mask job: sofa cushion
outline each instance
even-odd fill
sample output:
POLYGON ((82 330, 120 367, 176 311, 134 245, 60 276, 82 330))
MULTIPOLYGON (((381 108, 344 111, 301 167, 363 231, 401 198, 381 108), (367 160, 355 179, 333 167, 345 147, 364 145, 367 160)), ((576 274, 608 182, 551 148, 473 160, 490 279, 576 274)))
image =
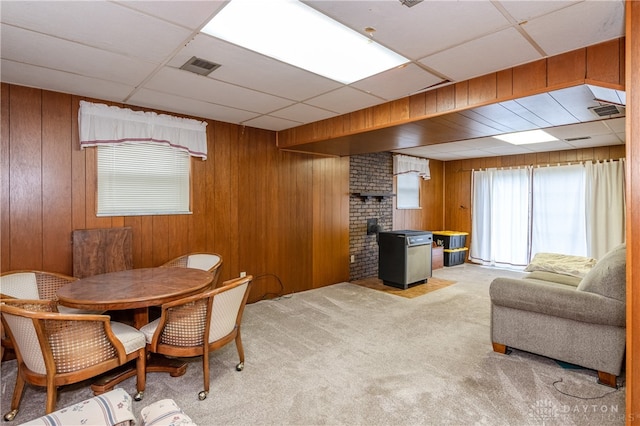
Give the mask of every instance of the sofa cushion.
POLYGON ((626 301, 626 244, 623 243, 610 251, 600 260, 582 280, 576 290, 594 293, 624 302, 626 301))
POLYGON ((197 426, 188 415, 183 412, 172 399, 162 399, 164 400, 157 401, 141 409, 139 421, 139 426, 197 426))
POLYGON ((80 425, 103 426, 116 426, 133 425, 135 422, 135 417, 131 408, 131 397, 120 387, 106 393, 91 398, 48 414, 23 424, 22 426, 61 426, 80 425))

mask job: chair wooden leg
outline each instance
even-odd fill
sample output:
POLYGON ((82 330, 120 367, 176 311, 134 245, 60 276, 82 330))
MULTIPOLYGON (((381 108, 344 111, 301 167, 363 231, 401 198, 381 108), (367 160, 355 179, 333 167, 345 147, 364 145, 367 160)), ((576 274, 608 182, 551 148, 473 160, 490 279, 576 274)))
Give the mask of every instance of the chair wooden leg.
POLYGON ((598 382, 601 384, 617 389, 617 376, 616 376, 612 374, 600 371, 598 371, 598 382))
POLYGON ((204 389, 198 393, 199 400, 205 400, 209 392, 210 381, 209 372, 209 351, 208 346, 206 341, 204 344, 202 359, 202 362, 204 389))
POLYGON ((505 345, 494 342, 492 342, 493 350, 498 353, 505 354, 507 353, 507 346, 505 345))
POLYGON ((235 340, 236 346, 240 361, 236 368, 237 371, 242 371, 244 367, 244 352, 241 337, 240 329, 238 328, 235 340))
POLYGON ((137 392, 135 396, 134 395, 134 400, 139 401, 143 399, 144 392, 146 387, 146 352, 145 348, 139 349, 139 355, 136 361, 136 376, 137 381, 136 386, 137 392))
POLYGON ((20 372, 18 370, 11 404, 11 411, 3 416, 6 421, 12 421, 15 417, 19 410, 20 404, 24 389, 25 381, 20 372))
POLYGON ((57 394, 57 387, 52 383, 47 383, 46 409, 45 413, 47 414, 51 413, 56 410, 57 394))
POLYGON ((204 385, 204 389, 208 394, 210 387, 210 365, 209 363, 210 359, 209 355, 209 351, 205 349, 204 353, 203 354, 203 369, 204 385))

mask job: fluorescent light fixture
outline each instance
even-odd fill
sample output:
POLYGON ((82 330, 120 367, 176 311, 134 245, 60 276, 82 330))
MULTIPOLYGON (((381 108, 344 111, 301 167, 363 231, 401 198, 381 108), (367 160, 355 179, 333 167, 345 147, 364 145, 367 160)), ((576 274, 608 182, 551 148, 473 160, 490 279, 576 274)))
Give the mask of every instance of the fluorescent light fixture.
POLYGON ((532 130, 530 131, 526 131, 506 134, 494 136, 494 138, 516 145, 533 144, 546 142, 557 141, 558 139, 543 130, 532 130))
POLYGON ((369 37, 352 30, 333 20, 312 8, 296 0, 232 0, 203 28, 202 32, 306 70, 345 84, 351 83, 409 62, 409 60, 378 44, 369 37))

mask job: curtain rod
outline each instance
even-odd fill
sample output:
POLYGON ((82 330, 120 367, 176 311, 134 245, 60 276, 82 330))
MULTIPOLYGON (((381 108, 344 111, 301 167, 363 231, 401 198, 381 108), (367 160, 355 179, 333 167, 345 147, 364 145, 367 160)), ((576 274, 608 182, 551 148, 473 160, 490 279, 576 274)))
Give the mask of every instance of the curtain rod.
POLYGON ((547 167, 561 166, 581 164, 588 162, 598 163, 602 162, 604 163, 609 162, 620 161, 624 161, 625 157, 620 158, 616 159, 581 160, 583 161, 568 161, 555 163, 539 164, 530 164, 526 165, 510 166, 492 167, 464 169, 461 168, 456 170, 456 172, 477 171, 481 171, 486 170, 490 168, 494 168, 498 170, 502 170, 517 169, 527 167, 532 167, 536 168, 547 167))

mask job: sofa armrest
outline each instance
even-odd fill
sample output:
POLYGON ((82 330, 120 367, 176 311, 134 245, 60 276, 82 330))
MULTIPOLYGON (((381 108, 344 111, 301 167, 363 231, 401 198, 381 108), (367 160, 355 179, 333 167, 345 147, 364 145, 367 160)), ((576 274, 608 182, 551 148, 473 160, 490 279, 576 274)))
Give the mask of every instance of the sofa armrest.
POLYGON ((530 279, 495 278, 490 286, 490 295, 492 304, 522 310, 589 323, 614 326, 625 327, 625 304, 615 299, 605 297, 598 294, 580 291, 571 286, 561 285, 530 279))

